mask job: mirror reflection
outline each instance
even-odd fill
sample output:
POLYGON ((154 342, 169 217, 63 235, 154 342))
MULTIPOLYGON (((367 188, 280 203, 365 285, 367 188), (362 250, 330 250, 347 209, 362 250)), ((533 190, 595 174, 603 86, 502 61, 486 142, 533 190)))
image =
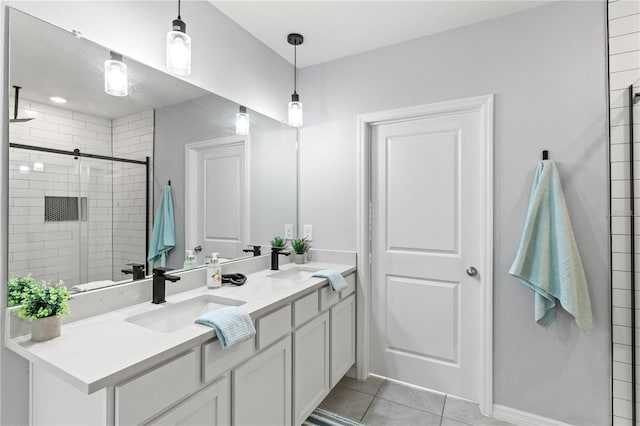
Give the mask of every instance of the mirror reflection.
POLYGON ((167 267, 183 268, 185 250, 199 246, 204 249, 196 255, 196 264, 203 264, 205 253, 218 252, 225 259, 242 256, 248 244, 266 244, 275 234, 282 234, 285 224, 296 224, 296 130, 246 108, 250 118, 250 135, 236 136, 235 120, 239 105, 124 56, 128 77, 128 96, 113 96, 105 93, 104 62, 114 55, 106 48, 18 11, 9 8, 9 86, 6 93, 19 94, 8 102, 11 115, 9 126, 9 277, 30 275, 39 280, 62 280, 67 287, 96 288, 132 278, 135 268, 127 264, 146 264, 154 217, 164 187, 171 180, 175 218, 175 247, 168 253, 167 267))

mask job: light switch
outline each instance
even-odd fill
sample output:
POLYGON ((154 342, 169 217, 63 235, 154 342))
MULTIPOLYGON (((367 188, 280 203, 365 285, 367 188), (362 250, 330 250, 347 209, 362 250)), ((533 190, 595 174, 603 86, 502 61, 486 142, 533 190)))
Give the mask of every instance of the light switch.
POLYGON ((304 239, 309 240, 307 241, 312 241, 312 225, 304 225, 303 231, 303 235, 304 239))
POLYGON ((293 224, 285 224, 284 231, 284 239, 288 239, 289 240, 293 239, 293 224))

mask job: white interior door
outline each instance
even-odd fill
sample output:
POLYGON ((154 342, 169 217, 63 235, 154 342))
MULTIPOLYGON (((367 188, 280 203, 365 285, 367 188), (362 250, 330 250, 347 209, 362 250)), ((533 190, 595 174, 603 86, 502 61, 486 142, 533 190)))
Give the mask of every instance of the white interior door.
POLYGON ((231 142, 227 139, 210 141, 187 146, 187 211, 186 215, 187 225, 187 249, 200 245, 206 257, 213 252, 220 253, 219 258, 235 258, 243 255, 242 249, 246 247, 248 218, 247 218, 245 144, 243 140, 231 138, 231 142))
POLYGON ((372 160, 372 235, 371 334, 371 372, 377 374, 476 401, 480 400, 482 364, 482 322, 483 258, 483 205, 484 123, 480 111, 459 111, 426 115, 420 118, 379 124, 371 126, 372 160), (471 277, 466 270, 472 267, 479 269, 477 275, 471 277))

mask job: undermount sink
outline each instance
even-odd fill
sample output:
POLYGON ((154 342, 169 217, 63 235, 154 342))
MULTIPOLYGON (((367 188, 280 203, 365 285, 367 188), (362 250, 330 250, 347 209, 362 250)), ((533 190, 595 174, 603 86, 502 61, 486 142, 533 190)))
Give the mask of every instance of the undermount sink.
POLYGON ((139 314, 126 318, 127 321, 152 330, 169 333, 194 323, 197 318, 203 314, 208 312, 228 306, 239 306, 247 302, 213 295, 202 295, 195 298, 176 303, 167 302, 163 304, 157 309, 139 314))
POLYGON ((313 274, 320 269, 300 266, 295 267, 278 271, 268 275, 268 277, 282 279, 297 281, 305 281, 311 278, 313 274))

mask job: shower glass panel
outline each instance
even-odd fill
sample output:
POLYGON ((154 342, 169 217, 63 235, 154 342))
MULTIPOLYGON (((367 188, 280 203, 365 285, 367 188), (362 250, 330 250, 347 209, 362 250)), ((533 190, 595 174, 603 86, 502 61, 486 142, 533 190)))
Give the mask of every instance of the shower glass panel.
POLYGON ((93 158, 89 155, 77 156, 31 149, 11 147, 9 158, 10 167, 9 214, 9 276, 25 276, 30 273, 34 278, 45 281, 62 280, 68 288, 84 283, 103 280, 116 281, 128 279, 121 271, 129 263, 146 263, 147 165, 143 162, 122 162, 118 159, 93 158))

